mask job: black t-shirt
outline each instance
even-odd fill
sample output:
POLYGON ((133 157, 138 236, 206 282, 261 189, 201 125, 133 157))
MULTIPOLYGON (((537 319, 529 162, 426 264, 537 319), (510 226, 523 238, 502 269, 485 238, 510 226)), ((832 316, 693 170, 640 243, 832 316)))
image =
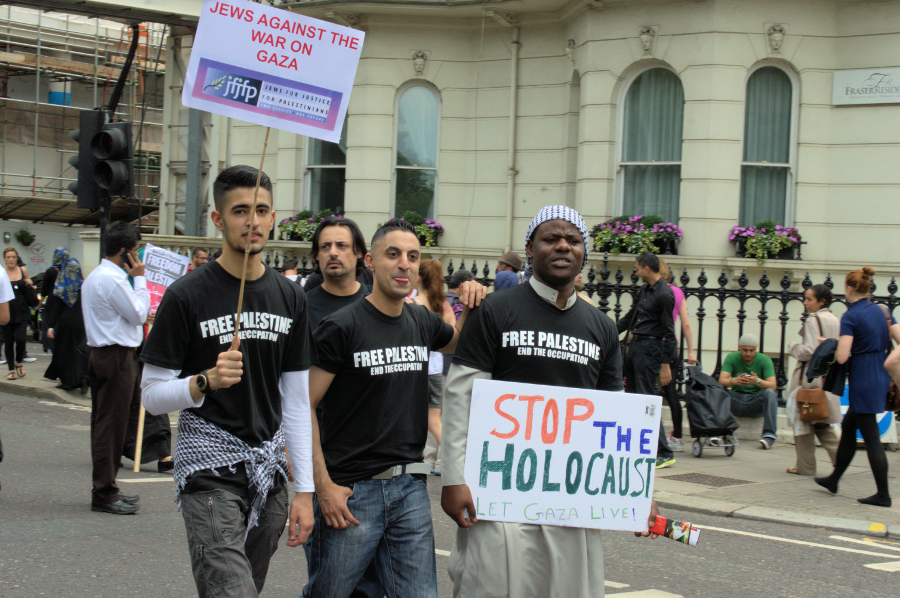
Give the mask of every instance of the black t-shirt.
POLYGON ((401 316, 393 317, 383 314, 366 299, 351 304, 324 318, 314 334, 317 355, 313 362, 317 367, 336 375, 323 399, 323 429, 321 444, 330 476, 336 484, 347 485, 368 478, 396 465, 421 462, 427 434, 428 380, 429 352, 444 347, 452 340, 454 330, 437 315, 418 305, 404 304, 401 316))
MULTIPOLYGON (((240 350, 243 355, 243 376, 239 383, 227 389, 220 389, 205 398, 202 406, 190 411, 255 447, 273 438, 282 421, 282 405, 278 383, 283 372, 307 370, 310 366, 311 352, 305 293, 301 287, 268 267, 259 279, 246 282, 240 331, 240 350)), ((145 363, 168 369, 181 370, 180 378, 188 377, 215 366, 218 354, 229 349, 232 341, 240 280, 230 275, 216 262, 210 262, 172 283, 164 295, 141 356, 145 363)), ((236 476, 240 484, 246 481, 246 474, 241 466, 236 476)), ((209 488, 191 486, 190 480, 185 492, 209 488)), ((212 474, 205 475, 206 479, 214 479, 212 474)), ((228 480, 221 481, 229 487, 228 480)))
POLYGON ((528 283, 487 295, 479 308, 471 312, 462 333, 452 362, 490 373, 497 380, 611 391, 623 390, 621 357, 615 324, 610 318, 580 299, 569 310, 562 310, 542 299, 528 283))
POLYGON ((308 313, 309 317, 310 330, 314 331, 325 317, 346 306, 358 301, 367 295, 370 291, 366 285, 360 284, 359 290, 354 294, 347 296, 337 296, 328 292, 320 285, 307 292, 308 313))

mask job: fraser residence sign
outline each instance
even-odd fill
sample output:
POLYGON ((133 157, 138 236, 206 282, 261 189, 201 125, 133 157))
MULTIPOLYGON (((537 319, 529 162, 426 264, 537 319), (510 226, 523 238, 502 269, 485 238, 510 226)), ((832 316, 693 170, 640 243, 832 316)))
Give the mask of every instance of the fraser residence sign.
POLYGON ((891 104, 900 104, 900 68, 875 68, 871 69, 843 70, 835 71, 833 75, 833 105, 891 104))

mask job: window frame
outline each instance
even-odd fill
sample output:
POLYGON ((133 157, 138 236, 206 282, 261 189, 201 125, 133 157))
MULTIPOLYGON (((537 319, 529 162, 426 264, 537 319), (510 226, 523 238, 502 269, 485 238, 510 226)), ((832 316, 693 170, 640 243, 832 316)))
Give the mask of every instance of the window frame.
POLYGON ((759 62, 749 69, 745 78, 743 100, 743 114, 740 143, 741 153, 741 175, 738 180, 738 211, 740 215, 740 204, 742 200, 740 190, 743 184, 743 166, 787 167, 784 215, 782 225, 790 227, 795 227, 797 175, 796 177, 799 130, 799 77, 795 71, 780 61, 772 60, 765 60, 759 62), (765 162, 748 162, 744 160, 745 152, 745 133, 747 129, 747 92, 750 79, 758 70, 774 66, 786 75, 791 85, 791 106, 788 157, 788 164, 777 164, 765 162))
MULTIPOLYGON (((318 141, 323 143, 327 142, 306 136, 304 147, 303 185, 304 201, 304 209, 313 210, 312 201, 313 170, 322 169, 342 169, 346 172, 344 177, 345 193, 344 197, 346 202, 346 173, 349 150, 349 142, 345 151, 345 163, 341 165, 309 164, 312 151, 312 144, 318 141)), ((345 131, 349 123, 349 113, 345 115, 345 120, 343 126, 345 131)))
MULTIPOLYGON (((633 71, 626 77, 620 90, 616 108, 617 130, 617 147, 615 153, 615 188, 614 215, 624 214, 625 170, 622 166, 644 166, 653 165, 657 166, 678 165, 680 170, 683 166, 684 134, 683 130, 684 118, 684 110, 682 110, 682 161, 624 161, 625 137, 625 125, 624 121, 625 105, 630 88, 637 79, 646 72, 654 69, 661 68, 669 71, 674 74, 682 85, 682 90, 684 94, 684 83, 676 70, 668 64, 655 61, 633 71)), ((676 219, 680 221, 680 177, 679 184, 679 213, 676 219)))
POLYGON ((398 170, 425 170, 434 172, 434 194, 432 202, 432 218, 438 221, 439 179, 440 158, 441 150, 442 101, 441 93, 434 85, 427 81, 421 80, 411 80, 400 86, 395 94, 392 129, 391 186, 390 217, 401 217, 396 212, 398 170), (399 121, 399 108, 400 100, 404 93, 414 87, 423 87, 432 93, 437 101, 437 126, 435 142, 435 167, 405 166, 397 164, 399 121))

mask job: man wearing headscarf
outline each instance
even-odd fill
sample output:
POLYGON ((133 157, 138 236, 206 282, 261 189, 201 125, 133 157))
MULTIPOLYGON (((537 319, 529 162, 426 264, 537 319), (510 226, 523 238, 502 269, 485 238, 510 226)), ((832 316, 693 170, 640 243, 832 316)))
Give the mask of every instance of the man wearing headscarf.
MULTIPOLYGON (((488 296, 470 317, 476 321, 463 328, 461 340, 450 369, 445 388, 443 417, 444 437, 442 508, 460 527, 447 567, 454 584, 454 598, 481 596, 595 598, 603 595, 604 571, 600 530, 477 520, 471 493, 465 482, 464 469, 472 390, 475 380, 483 379, 612 391, 623 391, 622 366, 615 324, 609 317, 576 297, 574 280, 587 262, 588 232, 581 215, 566 206, 547 206, 539 212, 526 233, 526 283, 488 296), (591 354, 588 359, 572 361, 552 356, 559 352, 547 351, 543 354, 519 355, 517 343, 502 341, 513 330, 521 337, 538 339, 543 335, 568 335, 591 354)), ((655 502, 651 510, 651 522, 657 514, 655 502)))

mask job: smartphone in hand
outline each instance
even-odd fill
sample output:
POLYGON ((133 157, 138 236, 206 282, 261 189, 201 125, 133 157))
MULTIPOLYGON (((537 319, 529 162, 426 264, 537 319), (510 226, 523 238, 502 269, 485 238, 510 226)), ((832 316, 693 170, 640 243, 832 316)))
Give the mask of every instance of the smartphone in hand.
POLYGON ((120 256, 125 262, 128 266, 129 267, 133 267, 133 263, 131 259, 131 257, 127 250, 123 250, 120 254, 120 256))

